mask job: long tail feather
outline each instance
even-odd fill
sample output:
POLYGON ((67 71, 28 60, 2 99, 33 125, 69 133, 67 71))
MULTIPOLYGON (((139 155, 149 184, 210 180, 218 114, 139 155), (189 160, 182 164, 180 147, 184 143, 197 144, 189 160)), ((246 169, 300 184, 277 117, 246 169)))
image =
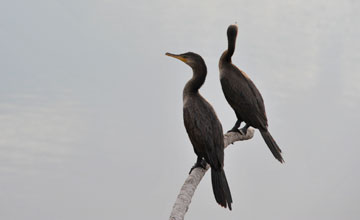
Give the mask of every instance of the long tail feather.
POLYGON ((267 130, 260 130, 260 132, 264 140, 272 153, 276 159, 280 161, 280 163, 283 163, 284 161, 281 154, 281 150, 271 135, 267 130))
POLYGON ((230 210, 232 209, 231 205, 232 201, 231 193, 228 185, 224 170, 223 169, 219 170, 217 170, 211 169, 211 175, 213 190, 215 198, 218 204, 225 208, 228 206, 230 210))

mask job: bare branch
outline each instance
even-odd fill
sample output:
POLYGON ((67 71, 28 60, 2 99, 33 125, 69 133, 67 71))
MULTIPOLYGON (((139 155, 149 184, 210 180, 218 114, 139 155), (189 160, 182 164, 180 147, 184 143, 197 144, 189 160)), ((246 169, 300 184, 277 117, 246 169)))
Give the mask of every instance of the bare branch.
MULTIPOLYGON (((208 169, 210 168, 208 164, 206 169, 199 168, 195 168, 189 175, 185 181, 178 195, 174 205, 169 220, 183 220, 186 213, 191 202, 191 200, 198 185, 208 169)), ((236 132, 229 132, 224 135, 224 148, 233 143, 239 141, 251 139, 254 135, 255 130, 252 128, 248 128, 246 136, 236 132)))

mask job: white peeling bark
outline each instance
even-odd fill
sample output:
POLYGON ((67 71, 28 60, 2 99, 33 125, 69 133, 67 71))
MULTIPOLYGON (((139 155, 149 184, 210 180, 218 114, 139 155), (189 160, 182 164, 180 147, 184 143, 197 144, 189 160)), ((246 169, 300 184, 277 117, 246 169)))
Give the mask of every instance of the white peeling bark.
MULTIPOLYGON (((206 169, 200 168, 195 168, 189 175, 185 181, 178 195, 174 205, 169 219, 172 220, 183 220, 186 213, 191 202, 191 200, 198 185, 208 169, 210 168, 208 164, 206 169)), ((248 128, 246 136, 236 132, 229 132, 224 135, 224 148, 233 143, 237 141, 247 140, 252 138, 255 132, 253 128, 248 128)))

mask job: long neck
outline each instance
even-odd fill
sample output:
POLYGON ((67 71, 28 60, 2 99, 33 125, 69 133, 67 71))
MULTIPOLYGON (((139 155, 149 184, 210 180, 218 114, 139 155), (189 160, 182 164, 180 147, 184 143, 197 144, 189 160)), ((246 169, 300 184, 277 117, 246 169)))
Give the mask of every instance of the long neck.
POLYGON ((228 35, 228 49, 223 53, 221 58, 222 60, 227 62, 231 62, 231 58, 234 52, 235 48, 236 39, 236 35, 228 35))
POLYGON ((194 67, 193 70, 193 75, 192 77, 186 84, 183 91, 183 95, 184 97, 187 95, 198 93, 198 91, 203 84, 205 80, 207 73, 207 69, 205 65, 199 65, 201 66, 194 67))

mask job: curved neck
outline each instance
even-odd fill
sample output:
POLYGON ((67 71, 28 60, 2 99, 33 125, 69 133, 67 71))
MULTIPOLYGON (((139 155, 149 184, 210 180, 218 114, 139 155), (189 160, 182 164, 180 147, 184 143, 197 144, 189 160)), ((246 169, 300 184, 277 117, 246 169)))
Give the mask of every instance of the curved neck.
POLYGON ((226 61, 227 62, 231 62, 231 58, 234 52, 235 48, 236 38, 236 34, 235 36, 233 35, 228 35, 228 49, 224 52, 222 56, 222 60, 226 61))
POLYGON ((193 67, 193 75, 192 77, 186 84, 183 91, 183 95, 184 97, 187 95, 197 93, 200 88, 203 84, 205 80, 207 73, 207 69, 205 65, 200 65, 202 66, 193 67))

